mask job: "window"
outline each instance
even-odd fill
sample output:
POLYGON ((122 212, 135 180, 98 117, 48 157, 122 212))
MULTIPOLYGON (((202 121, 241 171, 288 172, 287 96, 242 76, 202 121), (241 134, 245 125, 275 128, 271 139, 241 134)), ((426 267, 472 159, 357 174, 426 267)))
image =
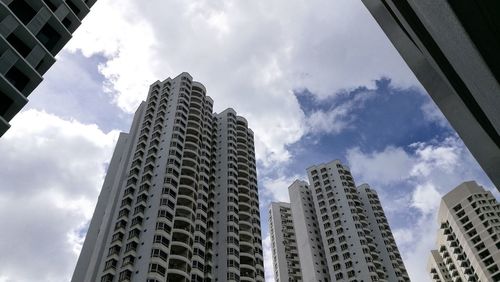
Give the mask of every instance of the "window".
POLYGON ((46 23, 42 28, 38 34, 36 36, 39 41, 52 53, 54 48, 57 44, 61 38, 61 35, 48 23, 46 23))
POLYGON ((19 69, 15 66, 12 66, 9 71, 5 74, 5 78, 19 91, 22 92, 29 82, 29 78, 19 69))
POLYGON ((168 247, 170 242, 169 241, 167 238, 160 235, 155 235, 154 238, 153 243, 158 243, 163 245, 167 247, 168 247))
POLYGON ((130 270, 124 270, 126 271, 122 271, 119 276, 119 280, 117 281, 127 281, 131 279, 132 273, 130 270))
POLYGON ((164 276, 166 273, 166 268, 158 264, 152 263, 149 268, 149 272, 161 274, 159 275, 164 276))
POLYGON ((22 41, 13 31, 6 39, 21 55, 22 56, 26 58, 31 51, 31 48, 22 41))
POLYGON ((113 259, 109 260, 105 263, 105 268, 104 268, 105 270, 112 269, 116 269, 117 264, 117 260, 113 259))
POLYGON ((16 16, 20 19, 23 24, 27 25, 32 19, 36 14, 36 11, 24 0, 14 0, 16 1, 12 1, 9 5, 9 7, 16 16))
POLYGON ((0 116, 4 116, 13 103, 13 100, 8 96, 4 93, 0 91, 0 116))

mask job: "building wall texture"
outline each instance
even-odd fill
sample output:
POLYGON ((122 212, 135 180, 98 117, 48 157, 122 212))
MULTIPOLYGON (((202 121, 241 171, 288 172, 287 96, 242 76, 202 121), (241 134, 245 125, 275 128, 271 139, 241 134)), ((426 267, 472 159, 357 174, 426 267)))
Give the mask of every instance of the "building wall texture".
POLYGON ((438 216, 439 229, 437 239, 438 250, 432 250, 428 267, 433 281, 500 281, 500 205, 489 191, 485 190, 472 181, 463 183, 443 197, 440 206, 438 216))
POLYGON ((298 250, 291 210, 289 203, 276 203, 272 202, 269 212, 269 227, 271 236, 271 240, 273 260, 273 267, 275 271, 274 276, 275 282, 297 282, 302 280, 298 250))
POLYGON ((71 38, 72 34, 80 25, 82 20, 89 12, 96 0, 0 0, 0 136, 2 136, 10 126, 9 122, 21 109, 27 103, 29 95, 42 80, 45 73, 55 61, 55 56, 71 38))
POLYGON ((296 234, 299 257, 303 281, 309 282, 324 281, 329 278, 323 246, 322 239, 311 194, 308 183, 305 181, 297 180, 288 188, 291 205, 292 217, 296 234))
POLYGON ((479 1, 458 0, 450 1, 420 0, 362 0, 423 86, 427 91, 495 185, 500 190, 500 174, 498 170, 500 164, 500 94, 500 40, 500 2, 491 0, 479 1))
POLYGON ((150 88, 147 101, 142 103, 136 113, 130 133, 121 135, 107 174, 72 281, 264 281, 261 235, 253 134, 244 118, 237 116, 234 110, 228 109, 218 114, 212 112, 213 100, 205 94, 205 87, 185 72, 174 78, 155 82, 150 88))

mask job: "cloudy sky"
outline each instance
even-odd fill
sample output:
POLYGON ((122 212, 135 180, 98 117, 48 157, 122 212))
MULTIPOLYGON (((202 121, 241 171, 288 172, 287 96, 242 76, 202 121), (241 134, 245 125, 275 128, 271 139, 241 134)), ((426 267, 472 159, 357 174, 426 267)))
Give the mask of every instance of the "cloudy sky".
POLYGON ((464 180, 475 180, 492 191, 493 186, 422 88, 359 0, 262 0, 248 1, 226 0, 99 0, 72 40, 58 56, 58 61, 45 76, 45 81, 32 93, 28 106, 11 121, 12 127, 0 140, 0 251, 0 281, 69 281, 119 132, 128 131, 133 112, 146 96, 149 84, 186 71, 205 85, 217 112, 231 106, 241 115, 246 117, 255 132, 267 280, 273 282, 266 209, 271 201, 288 201, 287 188, 296 178, 305 178, 305 167, 339 158, 349 165, 357 183, 367 182, 378 191, 410 276, 415 281, 429 281, 425 269, 429 251, 434 245, 436 229, 436 211, 441 196, 464 180))

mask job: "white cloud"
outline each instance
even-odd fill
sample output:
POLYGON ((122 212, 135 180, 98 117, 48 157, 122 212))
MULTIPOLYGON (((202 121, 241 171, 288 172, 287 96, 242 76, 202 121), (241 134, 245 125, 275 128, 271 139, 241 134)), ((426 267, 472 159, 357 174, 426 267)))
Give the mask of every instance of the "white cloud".
POLYGON ((86 57, 96 54, 102 55, 107 58, 106 62, 100 64, 99 69, 101 73, 106 79, 104 85, 104 90, 113 96, 116 104, 126 112, 133 113, 141 102, 146 96, 149 85, 157 79, 154 69, 156 65, 156 60, 154 50, 156 42, 150 23, 141 17, 132 1, 101 0, 96 3, 80 28, 75 32, 74 37, 65 48, 70 51, 81 50, 86 57))
MULTIPOLYGON (((356 117, 352 111, 362 108, 367 100, 375 97, 375 91, 362 91, 364 92, 350 93, 343 92, 337 96, 346 96, 351 95, 347 101, 342 101, 326 102, 329 104, 333 104, 334 106, 327 110, 318 110, 311 113, 307 116, 305 121, 307 128, 307 133, 320 133, 337 134, 348 128, 352 127, 356 117)), ((325 103, 324 99, 319 99, 315 102, 318 104, 325 103)))
POLYGON ((460 154, 467 154, 465 147, 459 142, 457 138, 447 138, 442 144, 438 145, 420 143, 416 143, 409 146, 416 149, 415 155, 422 161, 417 164, 413 167, 411 174, 417 176, 426 176, 431 174, 436 169, 443 170, 450 173, 463 164, 458 162, 460 158, 460 154))
POLYGON ((363 153, 360 148, 356 147, 347 151, 346 157, 353 172, 361 175, 360 179, 373 185, 384 185, 397 182, 404 180, 408 177, 408 173, 414 165, 414 161, 412 157, 406 153, 403 148, 388 146, 382 152, 363 153))
POLYGON ((280 175, 276 177, 267 177, 263 178, 261 188, 265 197, 271 201, 290 202, 289 198, 288 187, 297 179, 304 178, 298 175, 290 176, 280 175))
MULTIPOLYGON (((299 140, 308 130, 303 114, 291 90, 307 88, 320 97, 331 95, 343 89, 352 89, 363 85, 374 88, 373 81, 383 76, 390 77, 396 85, 407 86, 418 84, 411 73, 361 2, 349 0, 326 1, 322 0, 234 1, 228 0, 206 1, 175 1, 99 0, 71 42, 70 50, 82 50, 85 55, 103 54, 109 59, 99 67, 106 80, 106 88, 115 98, 116 103, 126 111, 132 112, 146 95, 147 87, 153 81, 187 71, 207 86, 208 92, 214 99, 217 111, 230 106, 245 116, 256 133, 256 147, 257 157, 265 166, 289 160, 290 155, 285 146, 299 140)), ((332 117, 319 114, 309 121, 320 129, 337 130, 341 128, 331 128, 323 121, 332 117)))
POLYGON ((420 217, 415 221, 412 222, 412 228, 397 229, 394 231, 397 244, 400 251, 402 253, 403 261, 412 281, 417 281, 422 282, 427 281, 431 281, 430 276, 427 271, 427 263, 430 252, 431 249, 435 248, 435 243, 438 226, 435 214, 428 214, 420 217), (405 234, 409 236, 408 238, 402 238, 401 234, 405 234))
POLYGON ((1 281, 68 281, 72 272, 82 243, 81 233, 92 214, 105 171, 105 164, 109 161, 117 136, 116 132, 104 133, 95 125, 86 125, 73 120, 64 120, 54 115, 35 110, 27 110, 17 115, 12 122, 12 127, 0 140, 0 153, 2 160, 0 167, 0 221, 9 228, 3 228, 0 237, 0 248, 5 256, 0 256, 0 265, 1 281))
POLYGON ((265 281, 275 281, 274 278, 273 264, 272 255, 272 251, 271 240, 270 235, 268 235, 264 238, 263 243, 263 254, 264 258, 265 276, 265 281))
POLYGON ((437 190, 435 186, 431 183, 424 183, 426 184, 417 185, 413 193, 412 198, 412 206, 418 208, 421 212, 425 214, 435 212, 439 206, 440 201, 442 196, 437 190))

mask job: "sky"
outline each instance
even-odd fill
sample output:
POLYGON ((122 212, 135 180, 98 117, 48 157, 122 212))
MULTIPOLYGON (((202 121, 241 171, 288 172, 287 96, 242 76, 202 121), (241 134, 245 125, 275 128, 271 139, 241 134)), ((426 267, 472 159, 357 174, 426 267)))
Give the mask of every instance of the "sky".
POLYGON ((134 111, 146 96, 150 84, 185 71, 204 84, 217 112, 230 106, 247 119, 255 134, 255 140, 265 261, 266 281, 273 281, 273 276, 267 220, 267 209, 271 201, 288 201, 287 187, 296 179, 306 179, 305 169, 311 165, 339 159, 350 167, 357 184, 369 183, 378 193, 412 281, 430 281, 425 269, 429 252, 435 245, 438 209, 440 197, 464 181, 475 180, 498 197, 498 193, 457 135, 430 99, 364 6, 357 0, 277 0, 273 1, 189 0, 99 0, 69 43, 57 57, 57 62, 46 74, 42 83, 30 96, 28 105, 11 122, 12 127, 0 140, 0 221, 3 225, 0 237, 0 255, 0 282, 15 281, 70 281, 119 132, 129 130, 134 111))

